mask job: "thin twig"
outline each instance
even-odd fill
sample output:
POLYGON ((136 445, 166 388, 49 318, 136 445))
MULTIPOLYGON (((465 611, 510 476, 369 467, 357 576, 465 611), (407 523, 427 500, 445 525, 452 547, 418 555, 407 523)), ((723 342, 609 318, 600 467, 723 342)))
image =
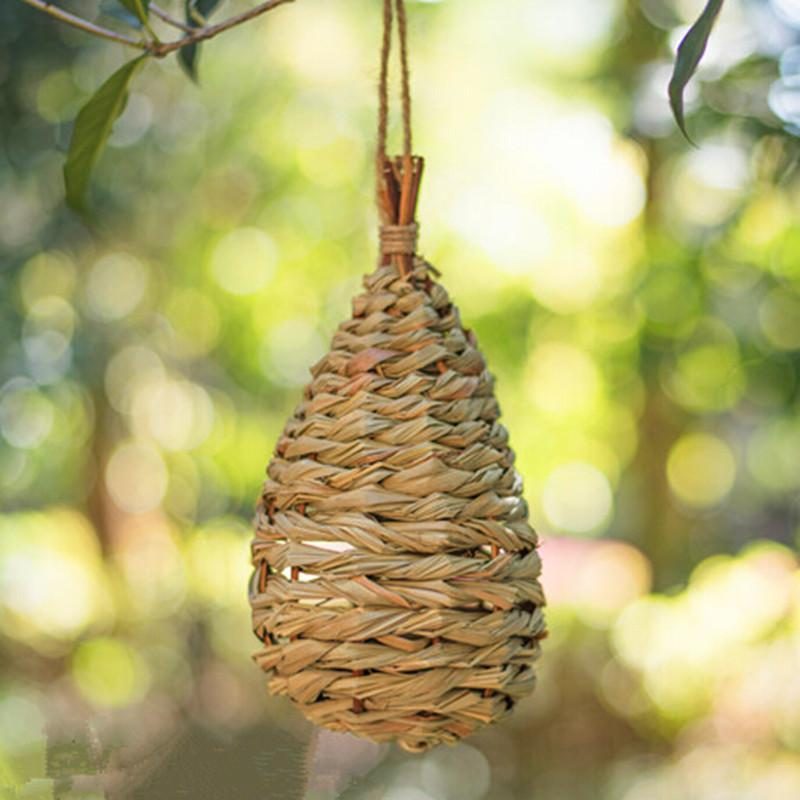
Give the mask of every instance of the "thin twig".
POLYGON ((98 25, 58 7, 47 0, 21 0, 25 3, 49 15, 70 26, 99 37, 142 50, 150 50, 150 44, 142 40, 137 40, 98 25))
POLYGON ((252 8, 237 15, 232 16, 218 24, 199 27, 184 26, 165 12, 158 10, 151 4, 150 8, 163 20, 178 27, 187 33, 179 39, 165 42, 150 40, 137 40, 98 25, 62 9, 47 0, 21 0, 25 3, 71 26, 93 35, 145 51, 156 57, 163 57, 188 45, 210 39, 225 31, 251 20, 279 6, 292 2, 294 0, 267 0, 252 8))
POLYGON ((167 24, 186 33, 191 33, 196 29, 188 24, 182 22, 155 4, 151 2, 149 6, 149 11, 167 24))
POLYGON ((212 38, 223 32, 257 17, 279 6, 292 2, 294 0, 267 0, 249 10, 233 16, 217 24, 193 29, 191 33, 178 40, 151 45, 148 49, 157 57, 162 57, 185 46, 212 38))

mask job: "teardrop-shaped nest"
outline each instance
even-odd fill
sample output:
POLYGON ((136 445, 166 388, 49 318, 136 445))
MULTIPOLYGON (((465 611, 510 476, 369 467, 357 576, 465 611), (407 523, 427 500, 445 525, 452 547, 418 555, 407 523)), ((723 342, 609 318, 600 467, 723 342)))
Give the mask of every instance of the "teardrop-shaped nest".
POLYGON ((314 724, 380 741, 397 740, 405 749, 417 751, 465 737, 481 726, 501 720, 535 685, 534 665, 545 630, 537 537, 528 522, 522 487, 493 391, 493 381, 472 333, 464 329, 445 289, 432 279, 433 267, 416 257, 411 275, 403 278, 393 264, 381 266, 365 280, 365 291, 353 300, 353 317, 339 326, 330 350, 312 370, 312 380, 279 439, 258 506, 252 554, 255 570, 250 591, 254 631, 264 645, 254 659, 267 672, 270 692, 288 695, 314 724))

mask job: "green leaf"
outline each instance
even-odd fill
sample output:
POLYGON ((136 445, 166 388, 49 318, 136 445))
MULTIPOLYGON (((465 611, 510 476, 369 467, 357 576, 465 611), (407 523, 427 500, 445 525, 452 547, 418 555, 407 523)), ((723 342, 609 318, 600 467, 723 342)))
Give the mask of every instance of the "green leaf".
MULTIPOLYGON (((219 5, 222 0, 185 0, 185 19, 188 26, 195 27, 200 27, 210 16, 219 5)), ((192 43, 181 48, 178 52, 178 59, 180 64, 193 81, 197 81, 197 61, 199 53, 199 43, 192 43)))
POLYGON ((91 173, 110 134, 114 123, 120 116, 126 105, 129 85, 134 75, 142 65, 146 56, 140 56, 121 67, 106 81, 81 109, 76 119, 64 171, 67 204, 78 211, 85 209, 85 196, 91 173))
POLYGON ((724 0, 709 0, 698 18, 681 41, 677 51, 676 59, 668 90, 670 103, 676 122, 687 140, 691 142, 685 124, 683 96, 684 89, 695 72, 705 51, 711 31, 722 7, 724 0))
POLYGON ((185 7, 187 22, 188 24, 197 25, 198 23, 197 16, 202 21, 206 21, 217 8, 220 4, 222 0, 185 0, 185 7))
POLYGON ((117 1, 130 12, 143 24, 147 22, 149 13, 150 0, 119 0, 117 1))
POLYGON ((143 27, 141 20, 134 14, 127 10, 120 2, 120 0, 102 0, 99 6, 99 10, 101 14, 122 23, 127 26, 140 31, 143 27))
POLYGON ((197 60, 199 48, 199 43, 192 43, 181 48, 178 52, 178 59, 180 64, 190 78, 195 82, 198 80, 197 69, 197 60))

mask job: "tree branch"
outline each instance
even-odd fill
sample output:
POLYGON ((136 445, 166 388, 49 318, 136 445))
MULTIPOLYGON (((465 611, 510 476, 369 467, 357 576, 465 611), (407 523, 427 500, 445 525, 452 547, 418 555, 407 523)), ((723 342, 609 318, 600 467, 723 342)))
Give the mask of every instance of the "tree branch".
POLYGON ((25 3, 43 12, 72 27, 102 38, 142 50, 150 50, 150 45, 146 41, 134 39, 98 25, 58 7, 48 0, 21 0, 25 3))
POLYGON ((150 2, 149 8, 150 12, 167 24, 186 33, 192 33, 195 29, 193 27, 177 19, 161 8, 154 3, 150 2))
POLYGON ((152 54, 158 57, 162 57, 187 45, 203 41, 214 37, 221 33, 255 18, 279 6, 292 2, 294 0, 266 0, 258 5, 246 11, 222 21, 218 24, 195 28, 185 36, 178 40, 160 43, 151 43, 148 48, 152 54))
POLYGON ((161 58, 186 46, 210 39, 225 31, 251 20, 277 7, 294 1, 292 0, 267 0, 242 13, 232 16, 218 24, 195 27, 183 24, 169 14, 153 4, 149 5, 154 14, 168 24, 185 32, 184 36, 175 40, 163 42, 152 39, 137 40, 103 27, 54 5, 50 0, 20 0, 23 2, 69 25, 92 35, 142 50, 156 57, 161 58))

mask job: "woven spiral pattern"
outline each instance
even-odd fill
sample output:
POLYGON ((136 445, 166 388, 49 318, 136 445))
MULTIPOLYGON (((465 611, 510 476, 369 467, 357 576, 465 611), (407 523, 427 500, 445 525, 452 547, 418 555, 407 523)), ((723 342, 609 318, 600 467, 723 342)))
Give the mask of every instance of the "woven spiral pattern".
POLYGON ((416 257, 412 275, 403 279, 393 265, 381 266, 365 280, 365 291, 353 300, 353 317, 339 326, 327 355, 312 370, 312 379, 277 444, 257 510, 251 593, 254 631, 264 644, 254 659, 267 673, 270 692, 288 695, 314 724, 380 741, 396 740, 407 750, 418 751, 443 742, 453 742, 507 715, 517 700, 534 689, 534 666, 545 632, 537 538, 527 519, 527 509, 493 390, 493 383, 472 333, 465 330, 443 287, 432 279, 433 268, 416 257))

